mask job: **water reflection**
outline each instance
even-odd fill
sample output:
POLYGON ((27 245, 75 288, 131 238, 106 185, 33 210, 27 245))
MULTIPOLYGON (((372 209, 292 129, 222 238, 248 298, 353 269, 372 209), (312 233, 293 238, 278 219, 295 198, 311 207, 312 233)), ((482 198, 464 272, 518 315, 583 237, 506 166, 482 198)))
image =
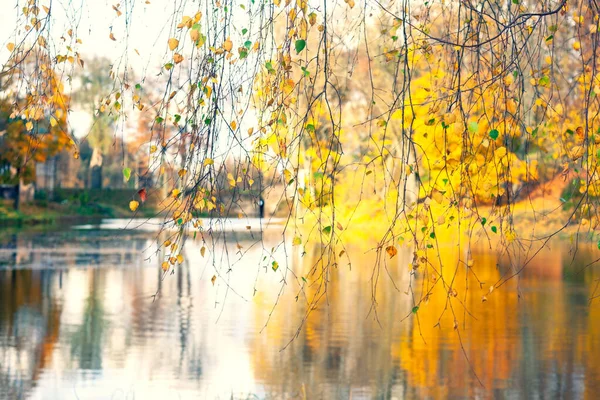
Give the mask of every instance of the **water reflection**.
POLYGON ((157 237, 153 232, 115 230, 107 226, 33 233, 22 232, 0 238, 0 399, 193 398, 471 398, 594 398, 600 386, 600 310, 587 304, 598 277, 593 267, 576 273, 594 258, 594 251, 583 248, 575 255, 562 245, 540 254, 521 275, 490 295, 487 288, 509 270, 508 261, 485 251, 473 252, 475 275, 458 266, 456 249, 444 249, 445 268, 434 264, 440 275, 425 275, 409 281, 407 252, 401 252, 380 271, 376 292, 372 285, 372 256, 360 243, 354 246, 352 270, 344 265, 326 270, 317 262, 317 248, 308 248, 304 256, 295 248, 279 246, 279 232, 266 233, 261 244, 253 233, 233 229, 226 245, 187 241, 186 262, 163 280, 159 262, 153 254, 157 237), (404 293, 411 284, 418 294, 432 293, 412 317, 413 298, 404 293), (441 277, 453 277, 457 296, 448 303, 447 289, 440 284, 441 277), (326 280, 327 294, 311 312, 311 299, 318 297, 326 280), (277 273, 270 268, 273 258, 281 264, 277 273), (208 247, 207 257, 200 256, 200 246, 208 247))

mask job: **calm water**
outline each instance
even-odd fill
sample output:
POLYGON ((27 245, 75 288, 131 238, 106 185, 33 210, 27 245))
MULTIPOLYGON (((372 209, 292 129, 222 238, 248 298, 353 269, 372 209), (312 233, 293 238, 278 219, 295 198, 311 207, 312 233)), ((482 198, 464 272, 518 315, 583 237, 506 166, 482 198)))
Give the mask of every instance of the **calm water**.
MULTIPOLYGON (((327 296, 321 299, 319 308, 308 314, 310 300, 319 294, 319 274, 310 274, 311 266, 322 272, 314 246, 303 253, 289 242, 281 245, 281 236, 275 228, 261 235, 245 224, 226 224, 225 244, 197 236, 186 243, 184 264, 163 278, 155 246, 169 237, 155 234, 152 224, 134 231, 122 229, 122 220, 99 225, 88 225, 43 232, 1 233, 0 238, 0 399, 264 399, 513 398, 596 398, 600 392, 600 301, 589 303, 599 276, 594 266, 580 273, 581 267, 598 257, 598 249, 581 249, 574 255, 567 245, 556 245, 529 264, 521 276, 483 298, 491 284, 510 271, 508 261, 490 252, 473 250, 473 273, 466 276, 460 267, 453 287, 459 294, 448 303, 446 293, 432 275, 419 277, 411 283, 417 292, 433 286, 430 298, 412 315, 412 297, 404 293, 409 286, 408 255, 401 252, 379 271, 377 289, 372 284, 374 255, 363 242, 348 246, 353 261, 351 269, 344 260, 328 271, 327 296), (273 261, 280 263, 277 272, 272 270, 273 261), (201 246, 207 247, 205 257, 200 256, 201 246)), ((444 250, 445 265, 456 264, 458 254, 451 248, 444 250)), ((525 255, 511 255, 517 265, 525 255)), ((224 238, 216 227, 214 237, 224 238)), ((446 274, 457 270, 446 267, 446 274)))

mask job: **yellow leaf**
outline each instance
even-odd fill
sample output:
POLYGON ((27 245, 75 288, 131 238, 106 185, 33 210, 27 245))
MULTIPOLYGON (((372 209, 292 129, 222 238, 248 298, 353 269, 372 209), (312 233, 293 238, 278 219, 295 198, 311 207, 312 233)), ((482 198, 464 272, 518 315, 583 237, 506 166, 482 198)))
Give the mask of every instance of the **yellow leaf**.
POLYGON ((187 171, 186 169, 180 169, 178 172, 179 177, 182 178, 186 175, 187 171))
POLYGON ((431 195, 432 199, 436 201, 438 204, 442 204, 444 199, 444 197, 442 193, 439 190, 435 189, 433 189, 431 195))
POLYGON ((30 121, 29 120, 26 124, 26 128, 28 131, 32 131, 33 129, 33 123, 30 121))
POLYGON ((189 29, 193 26, 193 22, 194 22, 192 18, 188 16, 183 16, 181 21, 177 26, 178 29, 183 29, 181 28, 186 27, 189 29))
POLYGON ((302 241, 300 237, 296 236, 297 237, 294 237, 292 244, 293 246, 300 245, 301 245, 302 241))
POLYGON ((166 247, 170 246, 172 242, 169 240, 167 240, 162 244, 166 247))
POLYGON ((55 127, 57 125, 57 121, 54 116, 51 116, 50 119, 50 123, 52 127, 55 127))
POLYGON ((248 136, 251 136, 253 134, 254 128, 252 127, 251 126, 248 130, 248 136))
POLYGON ((171 37, 168 41, 168 45, 170 50, 172 51, 176 49, 178 47, 179 43, 178 39, 172 38, 171 37))
POLYGON ((176 188, 172 190, 171 194, 173 198, 177 198, 181 192, 179 189, 176 188))
POLYGON ((223 49, 228 52, 232 50, 233 44, 229 37, 228 37, 226 41, 223 44, 223 49))
POLYGON ((585 147, 583 146, 573 146, 570 152, 569 151, 569 155, 573 161, 575 161, 582 157, 584 155, 585 151, 585 147))
POLYGON ((156 152, 157 150, 157 146, 153 145, 151 145, 150 148, 150 154, 152 154, 156 152))
POLYGON ((11 53, 14 50, 15 46, 15 44, 11 42, 12 43, 8 43, 6 47, 7 47, 7 48, 11 53))
POLYGON ((181 54, 177 53, 173 56, 174 63, 175 62, 177 64, 181 63, 184 59, 184 58, 181 54))
POLYGON ((165 271, 166 272, 169 268, 169 263, 166 261, 164 261, 161 266, 163 271, 165 271))
POLYGON ((391 258, 392 258, 397 255, 397 250, 395 246, 388 246, 386 249, 386 251, 390 257, 391 258))
POLYGON ((573 48, 574 50, 579 51, 581 47, 581 43, 578 41, 577 41, 573 43, 573 48))
POLYGON ((181 264, 184 262, 184 257, 180 254, 178 255, 177 256, 177 261, 180 265, 181 264))
POLYGON ((211 282, 213 285, 213 287, 217 278, 214 274, 212 278, 211 277, 211 282))
POLYGON ((130 210, 135 212, 139 206, 139 202, 135 200, 131 200, 133 201, 130 201, 129 206, 130 210))
POLYGON ((213 165, 214 163, 213 159, 209 158, 206 158, 203 162, 203 164, 204 166, 213 165))
POLYGON ((109 38, 114 41, 116 41, 116 39, 112 32, 109 34, 109 38))
POLYGON ((249 179, 248 182, 249 186, 252 186, 254 182, 254 180, 253 179, 249 179))
POLYGON ((236 121, 231 121, 230 125, 232 130, 236 130, 237 126, 237 125, 236 121))
POLYGON ((203 257, 205 256, 206 248, 203 246, 200 250, 201 256, 203 257))

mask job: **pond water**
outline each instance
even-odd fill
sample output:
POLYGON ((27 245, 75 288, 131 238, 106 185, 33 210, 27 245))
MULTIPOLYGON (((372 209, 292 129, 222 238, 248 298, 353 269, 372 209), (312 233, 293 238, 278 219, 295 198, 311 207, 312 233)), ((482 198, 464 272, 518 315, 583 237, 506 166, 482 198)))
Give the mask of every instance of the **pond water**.
POLYGON ((125 221, 109 221, 99 224, 54 228, 49 231, 3 232, 0 236, 0 399, 266 399, 595 398, 600 391, 600 301, 593 301, 599 276, 594 265, 582 268, 598 258, 598 250, 581 246, 575 253, 568 244, 557 244, 539 254, 516 278, 489 294, 489 286, 511 273, 511 265, 524 265, 527 254, 498 258, 495 251, 472 249, 473 269, 467 273, 463 267, 448 267, 458 255, 454 246, 444 250, 445 270, 456 275, 453 286, 458 295, 449 297, 434 275, 411 278, 408 273, 409 251, 402 250, 379 269, 372 269, 376 255, 363 240, 346 246, 353 264, 341 257, 336 268, 323 269, 316 247, 292 246, 291 239, 283 243, 277 227, 258 232, 259 221, 236 223, 224 221, 213 229, 214 242, 200 233, 185 242, 184 262, 164 277, 155 244, 169 239, 169 232, 156 233, 156 224, 132 224, 125 221), (414 297, 406 292, 411 284, 418 294, 433 288, 428 299, 413 313, 414 297), (321 299, 316 310, 311 305, 314 298, 321 299), (323 276, 328 280, 324 296, 323 276))

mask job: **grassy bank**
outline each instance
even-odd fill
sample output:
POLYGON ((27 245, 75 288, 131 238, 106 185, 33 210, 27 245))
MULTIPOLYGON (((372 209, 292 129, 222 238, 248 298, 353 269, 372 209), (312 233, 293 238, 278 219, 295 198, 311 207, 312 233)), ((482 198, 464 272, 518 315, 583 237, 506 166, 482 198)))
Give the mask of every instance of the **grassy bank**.
MULTIPOLYGON (((21 204, 19 210, 15 210, 13 201, 9 200, 0 201, 0 226, 12 226, 46 224, 51 224, 62 221, 86 219, 91 218, 129 218, 135 215, 128 208, 129 201, 135 196, 135 191, 119 190, 87 191, 83 190, 61 190, 53 194, 53 200, 39 199, 21 204)), ((137 210, 136 217, 150 217, 156 215, 158 208, 155 201, 150 198, 137 210)))

